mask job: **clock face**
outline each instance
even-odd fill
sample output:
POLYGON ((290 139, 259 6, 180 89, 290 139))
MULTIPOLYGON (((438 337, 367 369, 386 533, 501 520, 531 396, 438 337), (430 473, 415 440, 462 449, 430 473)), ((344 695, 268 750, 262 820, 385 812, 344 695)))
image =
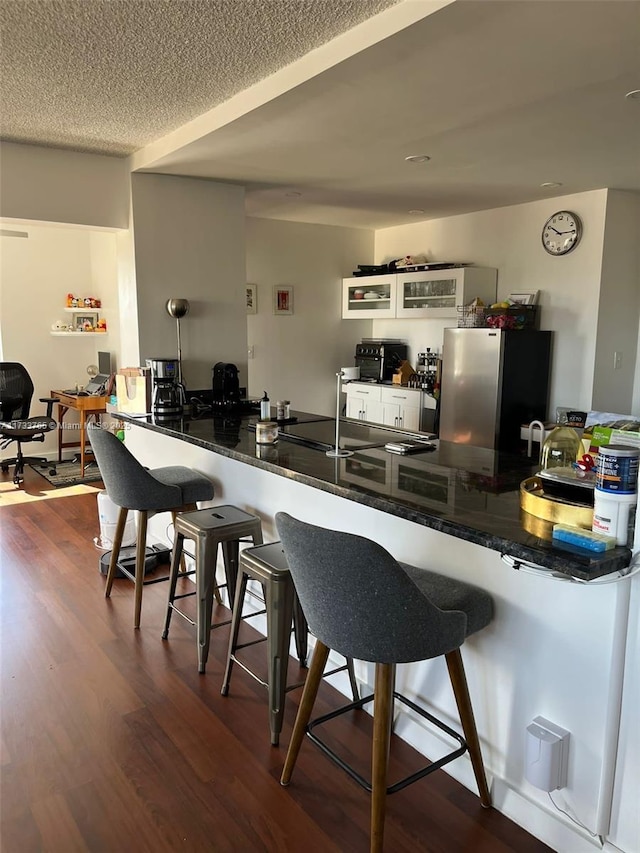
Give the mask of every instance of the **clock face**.
POLYGON ((542 229, 542 243, 545 250, 555 256, 564 255, 571 251, 578 245, 582 232, 582 225, 578 216, 570 211, 559 211, 550 217, 542 229))

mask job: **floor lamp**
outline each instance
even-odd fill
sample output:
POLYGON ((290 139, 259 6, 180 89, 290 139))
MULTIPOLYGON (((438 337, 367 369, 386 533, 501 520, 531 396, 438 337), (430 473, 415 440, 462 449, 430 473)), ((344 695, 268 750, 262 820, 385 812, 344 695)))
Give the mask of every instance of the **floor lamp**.
POLYGON ((340 415, 341 389, 342 381, 347 382, 359 379, 359 367, 345 367, 340 369, 336 374, 336 416, 335 439, 335 446, 332 450, 326 451, 326 455, 330 457, 347 457, 354 454, 353 452, 345 449, 340 449, 339 444, 340 415))

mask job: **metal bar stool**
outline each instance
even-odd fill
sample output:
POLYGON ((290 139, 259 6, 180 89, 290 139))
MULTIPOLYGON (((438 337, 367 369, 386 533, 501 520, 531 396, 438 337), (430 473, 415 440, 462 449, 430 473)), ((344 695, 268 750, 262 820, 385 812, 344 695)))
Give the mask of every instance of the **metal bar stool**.
MULTIPOLYGON (((269 690, 269 720, 272 745, 278 745, 283 722, 286 692, 302 685, 301 682, 287 686, 290 639, 292 620, 297 653, 302 666, 306 666, 308 626, 297 595, 281 543, 277 542, 243 550, 240 556, 240 573, 234 603, 226 668, 221 693, 225 697, 228 693, 233 665, 235 662, 252 677, 269 690), (236 657, 236 651, 266 640, 267 644, 268 672, 268 682, 263 681, 236 657), (267 618, 267 637, 239 644, 238 637, 241 620, 265 614, 267 618), (254 613, 242 616, 247 583, 250 579, 259 581, 263 588, 265 608, 254 613)), ((354 701, 360 698, 351 658, 347 658, 345 665, 323 674, 327 676, 347 669, 354 701)))
POLYGON ((483 807, 492 806, 460 650, 466 638, 490 624, 494 613, 491 595, 471 584, 399 562, 376 542, 361 536, 317 527, 277 512, 276 523, 304 611, 317 640, 281 778, 281 785, 289 785, 305 733, 359 784, 372 793, 370 853, 382 853, 386 796, 438 769, 468 751, 483 807), (399 700, 451 736, 458 746, 453 751, 393 785, 388 785, 387 772, 394 702, 399 700), (464 739, 442 721, 394 691, 395 665, 439 657, 445 657, 464 735, 464 739), (331 649, 375 664, 375 694, 309 723, 326 658, 331 649), (312 731, 319 722, 360 707, 374 699, 371 782, 364 779, 312 731))
POLYGON ((193 595, 197 595, 197 614, 195 623, 197 630, 198 672, 204 673, 209 651, 211 629, 229 624, 229 620, 212 625, 213 598, 217 588, 215 579, 218 545, 222 544, 229 606, 233 607, 235 597, 238 569, 239 543, 244 537, 251 537, 253 544, 258 546, 263 540, 260 518, 231 505, 225 505, 177 515, 175 523, 175 540, 169 577, 169 592, 165 624, 162 637, 167 640, 172 613, 176 612, 193 625, 194 621, 177 606, 174 602, 193 595), (185 536, 195 542, 195 569, 187 572, 180 572, 180 564, 185 536), (192 574, 196 577, 195 591, 176 595, 177 578, 192 574))

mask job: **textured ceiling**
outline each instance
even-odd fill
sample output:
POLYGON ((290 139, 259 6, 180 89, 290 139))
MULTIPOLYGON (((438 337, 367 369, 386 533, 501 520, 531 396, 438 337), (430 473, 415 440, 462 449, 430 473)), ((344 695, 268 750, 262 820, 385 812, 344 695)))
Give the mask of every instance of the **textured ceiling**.
POLYGON ((219 104, 394 3, 398 0, 0 0, 0 134, 3 140, 125 156, 219 104))
POLYGON ((123 156, 131 153, 130 169, 230 182, 244 187, 247 215, 302 222, 375 229, 605 188, 640 192, 640 101, 624 97, 640 87, 640 0, 329 0, 0 0, 0 134, 5 140, 123 156), (429 162, 411 166, 407 155, 429 154, 429 162))

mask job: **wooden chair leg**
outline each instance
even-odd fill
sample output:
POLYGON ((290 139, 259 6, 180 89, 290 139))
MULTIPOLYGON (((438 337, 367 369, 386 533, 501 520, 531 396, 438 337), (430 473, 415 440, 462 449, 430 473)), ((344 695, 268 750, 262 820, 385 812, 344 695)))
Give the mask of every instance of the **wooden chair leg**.
POLYGON ((286 787, 290 782, 292 773, 296 762, 315 701, 330 649, 317 639, 295 722, 293 731, 281 777, 281 784, 286 787))
POLYGON ((148 514, 146 511, 140 511, 138 517, 138 524, 135 573, 135 599, 134 628, 138 629, 140 625, 142 598, 144 579, 146 555, 146 541, 148 514))
POLYGON ((468 686, 461 655, 460 648, 445 654, 445 656, 451 682, 464 734, 468 747, 474 773, 478 787, 482 806, 489 809, 492 804, 489 789, 487 783, 473 711, 468 690, 468 686))
POLYGON ((116 570, 117 561, 121 548, 128 512, 127 508, 120 508, 114 537, 106 583, 105 592, 105 597, 109 597, 111 592, 116 570))
POLYGON ((382 853, 383 847, 387 784, 387 773, 393 712, 393 697, 395 670, 395 665, 377 663, 375 669, 374 709, 372 763, 371 827, 370 848, 371 853, 382 853))

